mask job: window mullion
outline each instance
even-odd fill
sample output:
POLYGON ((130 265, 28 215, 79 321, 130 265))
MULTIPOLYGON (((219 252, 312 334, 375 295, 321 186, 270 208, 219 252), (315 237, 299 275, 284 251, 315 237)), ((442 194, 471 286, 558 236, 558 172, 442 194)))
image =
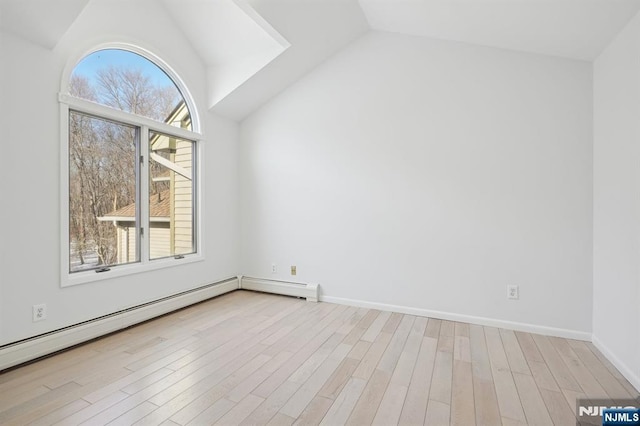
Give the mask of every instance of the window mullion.
POLYGON ((143 125, 139 129, 140 133, 139 138, 139 176, 138 180, 139 184, 139 190, 138 199, 140 200, 138 209, 140 217, 139 223, 143 231, 139 232, 140 240, 140 258, 142 263, 147 263, 150 259, 150 223, 149 198, 149 128, 143 125))

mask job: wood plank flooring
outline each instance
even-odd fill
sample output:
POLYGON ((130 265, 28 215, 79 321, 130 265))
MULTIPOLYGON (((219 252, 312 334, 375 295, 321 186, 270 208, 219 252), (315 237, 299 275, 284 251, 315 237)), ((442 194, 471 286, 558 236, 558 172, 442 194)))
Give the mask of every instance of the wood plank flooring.
POLYGON ((0 374, 0 425, 206 425, 210 424, 247 425, 369 425, 450 425, 575 425, 575 398, 638 399, 638 393, 590 343, 428 318, 324 303, 310 303, 297 299, 238 290, 25 366, 0 374))

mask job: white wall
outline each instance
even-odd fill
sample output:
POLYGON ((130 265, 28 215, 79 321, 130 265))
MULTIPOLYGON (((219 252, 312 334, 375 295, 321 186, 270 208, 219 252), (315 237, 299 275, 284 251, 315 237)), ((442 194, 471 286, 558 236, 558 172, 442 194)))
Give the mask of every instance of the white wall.
POLYGON ((372 31, 352 44, 244 121, 241 127, 241 266, 245 275, 319 283, 325 296, 418 308, 561 329, 549 331, 586 337, 591 329, 592 287, 592 71, 589 63, 372 31), (520 284, 520 301, 506 300, 506 285, 520 284), (289 276, 289 265, 297 265, 298 277, 289 276), (277 274, 271 274, 272 262, 279 266, 277 274))
POLYGON ((640 389, 640 190, 640 17, 638 14, 594 63, 594 289, 593 328, 594 342, 616 365, 636 387, 640 389))
POLYGON ((3 248, 0 290, 0 344, 11 342, 236 275, 238 270, 238 235, 237 124, 207 113, 204 66, 165 11, 154 1, 119 2, 115 9, 112 2, 97 0, 90 3, 54 50, 49 50, 7 34, 2 34, 0 60, 3 76, 0 80, 0 115, 4 120, 1 167, 3 224, 0 238, 3 248), (59 127, 59 106, 57 100, 63 70, 67 62, 100 43, 109 41, 132 42, 155 53, 169 64, 182 78, 192 93, 198 107, 206 141, 203 153, 203 203, 206 209, 203 225, 205 261, 121 278, 64 288, 60 288, 60 250, 67 250, 60 244, 60 199, 66 195, 60 193, 60 148, 59 127), (48 320, 32 324, 31 306, 38 303, 48 303, 48 320))
MULTIPOLYGON (((3 302, 4 271, 8 270, 8 266, 7 262, 8 258, 8 246, 0 241, 0 336, 3 336, 3 330, 5 327, 3 319, 3 302)), ((4 50, 4 36, 2 31, 0 31, 0 99, 5 99, 4 86, 1 82, 4 81, 4 66, 2 53, 4 50)), ((5 177, 4 172, 0 171, 0 194, 4 194, 8 193, 8 188, 9 182, 5 177)), ((0 203, 0 223, 5 223, 9 218, 4 207, 7 203, 4 201, 0 203)), ((0 109, 0 130, 1 129, 6 129, 4 115, 0 109)), ((2 12, 0 8, 0 20, 1 18, 2 12)), ((0 236, 4 237, 4 234, 0 232, 0 236)), ((2 108, 2 102, 0 101, 0 108, 2 108)))

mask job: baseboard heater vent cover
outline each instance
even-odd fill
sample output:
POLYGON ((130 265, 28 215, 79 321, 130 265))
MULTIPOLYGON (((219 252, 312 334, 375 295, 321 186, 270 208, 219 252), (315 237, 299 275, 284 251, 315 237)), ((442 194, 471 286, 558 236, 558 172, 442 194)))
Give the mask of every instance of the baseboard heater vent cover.
POLYGON ((282 281, 240 276, 240 289, 257 291, 304 298, 308 301, 317 303, 319 294, 319 284, 312 284, 298 283, 282 281))
POLYGON ((131 326, 190 305, 239 289, 239 279, 236 277, 218 282, 129 308, 94 319, 9 344, 0 347, 0 371, 59 351, 87 341, 131 326))

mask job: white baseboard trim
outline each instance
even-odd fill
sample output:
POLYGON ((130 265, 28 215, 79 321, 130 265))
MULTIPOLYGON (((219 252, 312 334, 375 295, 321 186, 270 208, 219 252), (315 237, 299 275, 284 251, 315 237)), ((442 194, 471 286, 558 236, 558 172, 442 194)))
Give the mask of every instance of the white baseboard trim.
POLYGON ((627 379, 640 392, 640 377, 611 351, 596 337, 587 332, 536 325, 411 307, 328 296, 318 296, 318 284, 303 284, 239 276, 134 307, 109 315, 1 347, 0 352, 0 371, 81 343, 122 329, 193 304, 239 289, 260 291, 291 296, 303 297, 312 302, 322 301, 339 304, 380 310, 468 323, 586 341, 592 341, 594 345, 627 379))
POLYGON ((283 295, 301 297, 306 298, 307 301, 314 302, 318 302, 318 284, 310 284, 290 282, 258 278, 242 276, 239 276, 240 284, 241 289, 265 292, 283 295))
POLYGON ((586 341, 591 341, 591 333, 568 329, 564 329, 539 325, 487 318, 425 309, 350 299, 321 295, 320 301, 359 307, 389 311, 406 314, 474 324, 526 332, 586 341))
POLYGON ((604 345, 602 341, 598 339, 595 335, 592 335, 592 343, 620 372, 631 384, 639 393, 640 391, 640 377, 625 363, 620 360, 608 347, 604 345))
POLYGON ((61 350, 98 337, 120 330, 175 310, 239 289, 239 281, 236 277, 174 295, 85 322, 11 344, 6 345, 0 348, 0 371, 8 368, 61 350))

